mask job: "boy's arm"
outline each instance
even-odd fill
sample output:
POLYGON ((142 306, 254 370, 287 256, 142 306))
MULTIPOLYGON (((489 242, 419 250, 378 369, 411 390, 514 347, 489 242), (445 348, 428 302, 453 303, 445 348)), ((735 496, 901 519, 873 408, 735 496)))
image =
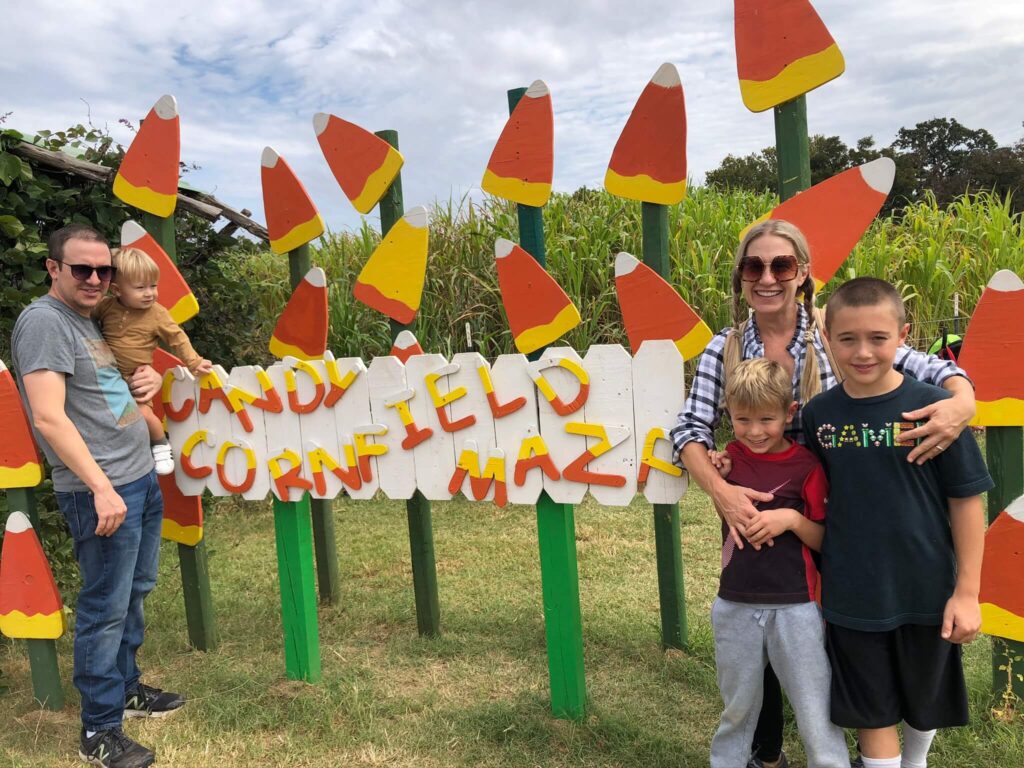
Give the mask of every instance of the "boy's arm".
POLYGON ((954 593, 946 603, 940 636, 952 643, 968 643, 974 640, 980 628, 981 618, 979 603, 980 580, 984 543, 984 514, 981 496, 975 495, 967 498, 948 498, 950 521, 957 568, 957 575, 954 593))
POLYGON ((188 337, 178 324, 174 322, 167 310, 161 306, 156 305, 157 331, 159 337, 183 362, 192 373, 199 371, 206 373, 211 369, 210 363, 199 355, 192 346, 188 337))

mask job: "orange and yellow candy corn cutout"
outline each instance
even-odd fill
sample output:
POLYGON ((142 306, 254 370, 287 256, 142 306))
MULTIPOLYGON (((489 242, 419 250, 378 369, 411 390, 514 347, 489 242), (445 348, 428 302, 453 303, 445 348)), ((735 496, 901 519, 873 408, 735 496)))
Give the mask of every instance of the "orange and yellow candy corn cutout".
POLYGON ((495 251, 498 279, 502 300, 517 349, 522 353, 527 354, 549 345, 581 322, 579 311, 556 281, 522 248, 506 239, 497 239, 495 251))
POLYGON ((620 197, 663 205, 678 203, 685 197, 686 183, 686 120, 684 96, 680 78, 673 64, 664 63, 657 71, 641 94, 614 148, 604 182, 607 191, 620 197))
POLYGON ((123 159, 113 183, 114 195, 131 206, 160 217, 168 217, 175 211, 179 173, 180 147, 180 123, 175 97, 165 94, 157 101, 144 120, 123 159))
POLYGON ((845 68, 844 58, 833 38, 808 0, 735 0, 735 38, 738 75, 743 102, 752 112, 761 112, 791 100, 841 75, 845 68))
POLYGON ((846 170, 792 197, 752 224, 768 219, 782 219, 796 225, 806 237, 811 252, 812 274, 818 289, 832 278, 875 218, 887 198, 895 177, 895 164, 892 159, 883 157, 857 167, 846 170))
POLYGON ((408 330, 402 330, 396 337, 389 354, 398 358, 404 365, 412 356, 424 354, 424 351, 413 333, 408 330))
POLYGON ((23 512, 15 511, 7 518, 0 562, 0 633, 11 638, 36 639, 56 639, 63 635, 66 627, 62 601, 44 552, 29 519, 23 512))
POLYGON ((618 300, 631 348, 635 354, 645 340, 664 339, 672 340, 686 361, 699 355, 713 335, 710 329, 666 280, 627 252, 619 252, 615 264, 615 283, 618 300))
POLYGON ((553 170, 553 115, 550 91, 542 80, 535 80, 517 104, 505 125, 491 154, 481 185, 484 192, 521 204, 539 207, 547 202, 551 193, 553 170))
POLYGON ((982 631, 991 635, 1024 642, 1024 495, 1013 501, 996 519, 986 532, 979 599, 982 616, 982 631))
POLYGON ((426 208, 420 206, 412 209, 394 224, 367 262, 357 278, 353 291, 355 299, 403 324, 411 324, 420 305, 425 277, 428 248, 428 220, 426 208))
POLYGON ((385 141, 355 124, 326 113, 317 113, 313 119, 314 129, 323 154, 338 183, 357 211, 365 214, 371 211, 391 185, 404 163, 402 155, 385 141))
POLYGON ((164 509, 161 535, 163 539, 195 547, 203 537, 203 512, 201 496, 185 496, 178 487, 173 474, 157 476, 164 500, 164 509))
POLYGON ((1018 275, 1008 270, 1000 270, 991 278, 978 303, 966 331, 958 363, 970 376, 975 386, 976 414, 972 424, 980 426, 1024 426, 1024 323, 1020 322, 1024 314, 1024 283, 1018 275))
POLYGON ((321 268, 313 266, 294 290, 275 327, 269 345, 270 352, 281 359, 289 355, 304 360, 321 359, 326 351, 328 328, 328 302, 325 272, 321 268))
POLYGON ((271 249, 276 253, 283 254, 302 246, 324 233, 324 223, 303 185, 285 160, 270 147, 265 147, 261 157, 261 175, 265 213, 271 249))
POLYGON ((42 464, 17 387, 11 374, 4 363, 0 360, 0 422, 4 429, 4 436, 0 443, 0 488, 33 488, 42 481, 42 464))
POLYGON ((158 293, 158 302, 166 308, 175 322, 181 324, 198 314, 199 306, 194 294, 170 257, 151 235, 140 225, 131 219, 123 224, 121 232, 121 248, 136 248, 145 252, 156 264, 159 270, 158 293))

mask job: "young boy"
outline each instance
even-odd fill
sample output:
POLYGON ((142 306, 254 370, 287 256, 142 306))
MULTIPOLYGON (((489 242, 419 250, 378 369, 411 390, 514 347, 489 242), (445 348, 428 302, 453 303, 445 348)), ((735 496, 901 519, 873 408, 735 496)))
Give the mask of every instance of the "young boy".
POLYGON ((827 487, 822 467, 808 450, 783 436, 796 410, 790 378, 780 364, 762 357, 741 362, 729 379, 724 397, 736 437, 723 453, 711 452, 712 461, 729 482, 775 495, 745 532, 752 546, 737 549, 723 521, 722 570, 718 595, 712 607, 718 681, 725 708, 711 746, 711 768, 735 768, 748 765, 750 747, 761 706, 765 664, 771 663, 793 707, 809 764, 813 768, 850 768, 844 733, 828 720, 830 672, 824 646, 824 630, 815 597, 818 574, 810 552, 820 550, 827 487))
POLYGON ((908 378, 892 369, 893 360, 909 331, 900 295, 889 283, 873 278, 856 278, 839 287, 827 304, 825 328, 837 364, 846 375, 842 384, 812 399, 802 414, 807 446, 823 460, 830 486, 822 560, 822 607, 827 623, 827 650, 832 665, 831 720, 839 726, 857 729, 865 768, 924 768, 935 729, 967 724, 967 703, 959 643, 972 641, 980 626, 978 598, 984 529, 981 493, 994 487, 970 429, 923 466, 906 461, 913 446, 899 436, 916 425, 902 416, 949 396, 944 390, 908 378), (903 721, 902 757, 897 725, 903 721))
MULTIPOLYGON (((128 379, 139 365, 152 365, 154 350, 161 339, 182 360, 192 373, 205 374, 212 370, 212 363, 198 355, 184 332, 172 319, 168 311, 157 302, 159 267, 142 249, 126 248, 112 251, 112 263, 116 271, 111 287, 112 295, 101 300, 93 314, 100 327, 104 338, 114 355, 121 374, 128 379)), ((154 412, 150 403, 140 404, 140 410, 147 424, 157 474, 165 475, 174 472, 173 456, 161 422, 154 412)))

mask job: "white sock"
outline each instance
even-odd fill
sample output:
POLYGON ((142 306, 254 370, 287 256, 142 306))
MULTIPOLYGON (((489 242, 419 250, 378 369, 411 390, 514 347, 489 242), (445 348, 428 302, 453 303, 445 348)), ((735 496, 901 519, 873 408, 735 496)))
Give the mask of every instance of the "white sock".
POLYGON ((937 730, 920 731, 903 722, 903 749, 902 768, 926 768, 929 749, 937 730))
POLYGON ((85 734, 86 738, 90 738, 93 737, 96 733, 96 731, 92 731, 86 730, 85 734))
POLYGON ((865 768, 901 768, 901 757, 899 756, 888 758, 872 758, 862 755, 863 764, 865 768))

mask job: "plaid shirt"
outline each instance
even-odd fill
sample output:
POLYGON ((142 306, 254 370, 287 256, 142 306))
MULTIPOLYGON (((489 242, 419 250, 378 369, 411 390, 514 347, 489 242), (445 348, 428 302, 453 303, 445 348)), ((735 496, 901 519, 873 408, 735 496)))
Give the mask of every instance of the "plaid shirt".
MULTIPOLYGON (((723 400, 725 380, 723 355, 728 328, 715 335, 702 353, 682 412, 678 415, 676 424, 670 432, 675 452, 674 460, 677 465, 682 466, 679 456, 682 449, 688 442, 699 441, 710 449, 714 447, 714 431, 722 417, 724 409, 723 400)), ((903 346, 897 350, 893 368, 920 381, 939 386, 951 376, 960 375, 967 378, 966 373, 951 362, 903 346)), ((805 363, 805 333, 808 317, 803 305, 798 305, 797 325, 787 350, 795 361, 792 382, 794 400, 799 404, 790 427, 785 432, 786 437, 798 443, 804 442, 801 426, 802 403, 800 399, 800 384, 805 363)), ((757 327, 755 316, 752 315, 743 332, 741 359, 764 357, 765 349, 757 327)), ((837 383, 823 346, 818 329, 814 329, 812 349, 817 358, 820 373, 821 391, 827 391, 837 383)))

